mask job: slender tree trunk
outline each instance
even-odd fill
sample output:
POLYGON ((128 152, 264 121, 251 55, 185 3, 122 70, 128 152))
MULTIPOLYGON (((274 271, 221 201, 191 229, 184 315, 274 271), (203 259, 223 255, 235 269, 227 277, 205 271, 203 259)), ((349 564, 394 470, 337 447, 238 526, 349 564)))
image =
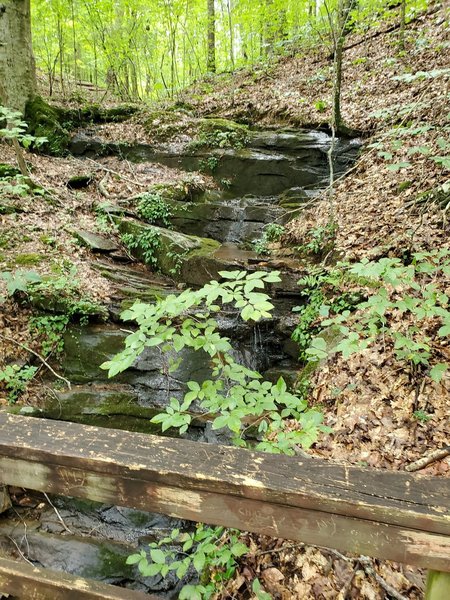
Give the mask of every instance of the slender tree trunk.
POLYGON ((343 52, 350 11, 352 10, 355 0, 339 0, 337 21, 335 29, 333 33, 334 43, 334 71, 333 94, 333 106, 332 125, 336 133, 345 129, 342 118, 341 111, 342 66, 343 52))
POLYGON ((59 51, 59 74, 61 91, 64 97, 65 96, 64 75, 64 55, 65 51, 64 46, 64 40, 61 19, 58 12, 57 19, 57 28, 59 51))
POLYGON ((399 45, 401 50, 405 50, 405 37, 406 15, 406 0, 401 0, 400 11, 400 22, 399 41, 399 45))
POLYGON ((227 11, 229 31, 230 43, 230 61, 232 70, 234 70, 235 65, 234 56, 234 32, 232 18, 232 11, 231 0, 227 0, 227 11))
POLYGON ((207 47, 207 72, 214 73, 216 72, 216 60, 215 37, 215 5, 214 0, 207 0, 207 36, 208 40, 207 47))
POLYGON ((342 75, 342 67, 343 49, 345 40, 345 36, 343 33, 339 33, 335 43, 334 60, 334 71, 333 94, 333 116, 332 118, 334 129, 338 131, 342 123, 341 108, 341 97, 342 75))
POLYGON ((31 36, 30 0, 1 0, 0 5, 0 80, 2 84, 0 92, 1 98, 1 103, 9 107, 23 112, 27 101, 34 95, 36 88, 35 63, 32 51, 31 36))
POLYGON ((77 47, 76 34, 75 19, 75 15, 74 0, 71 0, 71 9, 72 31, 73 57, 74 75, 75 85, 75 89, 77 88, 78 72, 78 67, 77 63, 78 59, 77 47))

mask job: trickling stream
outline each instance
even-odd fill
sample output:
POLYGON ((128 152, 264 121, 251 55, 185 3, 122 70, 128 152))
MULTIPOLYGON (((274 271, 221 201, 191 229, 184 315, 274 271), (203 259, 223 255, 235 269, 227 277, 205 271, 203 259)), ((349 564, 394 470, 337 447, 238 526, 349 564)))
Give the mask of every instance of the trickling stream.
MULTIPOLYGON (((72 152, 80 156, 113 153, 133 161, 158 162, 194 171, 208 158, 215 157, 217 162, 213 175, 222 188, 220 192, 208 192, 175 213, 172 221, 175 232, 199 237, 200 242, 182 235, 175 239, 177 244, 205 244, 200 238, 210 238, 207 252, 185 261, 179 278, 191 285, 205 283, 223 269, 254 269, 258 261, 254 252, 249 250, 250 243, 258 238, 267 223, 285 224, 327 184, 329 136, 322 132, 262 131, 253 133, 249 147, 241 150, 213 150, 178 154, 170 151, 161 152, 144 145, 105 144, 90 131, 77 135, 72 144, 72 152)), ((202 353, 186 350, 182 354, 182 361, 174 373, 167 374, 168 357, 155 348, 148 348, 129 370, 110 381, 99 365, 121 350, 125 334, 118 322, 101 325, 74 326, 65 339, 65 353, 62 363, 64 374, 73 384, 71 392, 54 388, 40 414, 45 417, 155 434, 160 430, 150 423, 150 418, 165 407, 171 397, 181 397, 187 380, 203 381, 209 374, 208 360, 202 353)), ((39 520, 31 519, 22 510, 27 529, 28 556, 39 565, 127 586, 131 588, 161 593, 169 598, 177 598, 179 586, 173 577, 139 578, 135 569, 125 565, 125 557, 148 542, 165 536, 168 531, 183 524, 167 517, 114 507, 97 506, 93 503, 60 498, 53 501, 73 534, 68 536, 53 510, 46 507, 39 520)), ((276 381, 281 372, 295 368, 296 349, 289 340, 294 321, 290 310, 296 302, 298 272, 283 272, 283 282, 273 287, 275 309, 273 319, 252 326, 243 322, 233 310, 222 313, 218 319, 221 332, 232 339, 236 359, 276 381)), ((116 319, 121 307, 137 298, 149 301, 158 296, 176 292, 176 285, 170 279, 106 261, 98 261, 96 266, 115 286, 117 297, 111 313, 116 319)), ((342 175, 355 159, 359 146, 353 141, 338 140, 333 161, 336 176, 342 175)), ((25 526, 17 520, 0 520, 0 549, 12 550, 8 536, 21 545, 25 526)), ((219 443, 222 437, 200 420, 188 431, 191 439, 219 443)))

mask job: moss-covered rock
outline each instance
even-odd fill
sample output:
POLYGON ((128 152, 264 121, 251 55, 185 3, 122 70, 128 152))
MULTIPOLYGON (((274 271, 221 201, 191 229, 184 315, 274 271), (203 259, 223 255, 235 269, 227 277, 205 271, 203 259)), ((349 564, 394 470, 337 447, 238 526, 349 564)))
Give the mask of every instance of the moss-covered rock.
POLYGON ((180 202, 190 202, 196 200, 201 194, 205 192, 206 188, 205 180, 198 176, 186 176, 183 180, 177 182, 162 184, 155 184, 147 191, 150 193, 155 193, 165 200, 180 202))
POLYGON ((108 384, 108 386, 91 385, 83 386, 75 386, 69 391, 61 392, 55 389, 45 401, 41 411, 41 416, 47 418, 73 422, 89 425, 121 429, 144 433, 160 433, 160 426, 151 423, 151 418, 160 412, 158 409, 140 405, 136 394, 130 386, 117 384, 108 384))
POLYGON ((87 174, 82 174, 71 177, 67 182, 66 185, 69 189, 76 189, 74 190, 82 189, 87 187, 94 181, 95 177, 91 172, 87 174))
POLYGON ((144 241, 138 241, 143 238, 142 234, 149 230, 156 232, 159 243, 153 250, 153 254, 157 268, 160 272, 166 275, 178 276, 184 262, 204 249, 205 254, 208 255, 213 250, 218 248, 220 244, 212 240, 186 235, 160 227, 146 225, 134 219, 128 218, 123 218, 118 220, 120 234, 132 235, 137 242, 136 246, 130 250, 135 257, 144 262, 147 249, 144 241))
MULTIPOLYGON (((131 235, 138 239, 142 232, 151 228, 159 234, 160 245, 155 251, 156 263, 159 271, 189 285, 201 286, 218 277, 219 271, 240 268, 247 268, 249 259, 255 258, 254 252, 245 251, 219 242, 215 240, 192 235, 187 235, 154 226, 149 226, 131 218, 115 218, 121 233, 131 235)), ((144 259, 145 248, 138 243, 132 250, 133 255, 140 260, 144 259)))
POLYGON ((221 118, 206 118, 199 121, 197 134, 190 146, 191 151, 202 147, 213 148, 232 148, 239 149, 245 147, 249 141, 249 130, 246 125, 242 125, 233 121, 221 118))
POLYGON ((139 110, 137 106, 127 104, 123 104, 112 107, 104 107, 99 104, 91 104, 83 106, 79 109, 74 109, 66 112, 66 118, 70 118, 75 124, 80 125, 91 123, 124 122, 139 110))
POLYGON ((54 155, 62 155, 66 153, 70 138, 69 131, 61 124, 64 120, 64 111, 54 106, 49 105, 39 96, 35 96, 26 103, 24 119, 28 124, 28 132, 35 137, 44 137, 48 140, 40 147, 42 151, 54 155))

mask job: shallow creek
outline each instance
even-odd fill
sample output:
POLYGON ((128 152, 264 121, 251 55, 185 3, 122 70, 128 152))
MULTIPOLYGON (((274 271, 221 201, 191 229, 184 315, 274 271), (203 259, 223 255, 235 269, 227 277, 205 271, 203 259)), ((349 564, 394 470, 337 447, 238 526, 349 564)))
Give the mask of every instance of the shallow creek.
MULTIPOLYGON (((241 150, 219 150, 183 153, 167 150, 162 152, 145 145, 104 144, 92 131, 79 134, 72 143, 72 152, 79 156, 117 154, 128 160, 147 163, 158 162, 189 171, 198 169, 211 156, 218 158, 214 176, 221 187, 220 191, 206 193, 181 210, 174 210, 173 229, 183 235, 177 242, 181 244, 186 236, 208 237, 211 251, 184 265, 179 278, 189 285, 202 284, 222 269, 255 269, 258 260, 249 243, 259 238, 265 225, 274 222, 283 224, 301 211, 303 205, 311 201, 329 180, 327 153, 332 142, 326 133, 311 131, 259 131, 252 134, 249 147, 241 150)), ((110 280, 115 293, 114 305, 110 307, 111 321, 105 324, 73 327, 66 337, 62 369, 73 385, 71 391, 61 391, 55 386, 40 414, 45 417, 142 432, 158 433, 150 418, 163 409, 171 396, 181 396, 187 380, 203 381, 209 373, 207 356, 185 350, 178 371, 167 377, 167 361, 157 349, 147 349, 129 370, 111 381, 98 366, 121 349, 125 335, 118 317, 121 307, 137 298, 148 300, 177 291, 176 283, 167 278, 106 260, 98 260, 95 266, 110 280)), ((170 575, 163 580, 159 577, 139 578, 135 569, 124 564, 126 556, 154 539, 162 538, 173 528, 190 526, 164 516, 70 499, 54 497, 53 501, 71 534, 65 530, 55 511, 50 506, 31 514, 27 508, 0 520, 0 548, 14 553, 14 541, 35 564, 163 595, 169 598, 177 598, 179 585, 170 575)), ((290 308, 299 302, 297 282, 299 273, 295 266, 282 264, 283 281, 271 290, 276 308, 272 319, 254 326, 242 322, 232 310, 219 315, 220 331, 232 339, 237 358, 274 381, 281 373, 288 379, 296 374, 296 349, 289 337, 296 322, 290 308)), ((357 142, 338 139, 333 159, 335 175, 343 174, 354 161, 359 147, 357 142)), ((199 419, 187 434, 192 439, 216 443, 227 442, 199 419)), ((269 268, 279 268, 275 261, 269 268)))

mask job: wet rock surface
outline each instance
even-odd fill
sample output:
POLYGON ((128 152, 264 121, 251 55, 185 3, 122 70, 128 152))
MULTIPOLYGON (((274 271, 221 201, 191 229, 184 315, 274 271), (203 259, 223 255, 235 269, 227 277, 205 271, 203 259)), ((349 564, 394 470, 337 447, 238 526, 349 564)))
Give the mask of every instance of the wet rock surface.
MULTIPOLYGON (((252 132, 248 146, 244 148, 211 148, 191 149, 184 147, 175 151, 161 151, 153 146, 142 144, 106 143, 97 136, 95 130, 85 130, 77 133, 72 140, 70 150, 75 156, 101 156, 116 154, 134 162, 156 162, 188 171, 209 170, 218 182, 226 181, 230 191, 237 192, 241 195, 249 194, 267 196, 281 193, 287 189, 296 186, 319 188, 325 185, 329 176, 328 153, 331 143, 331 137, 324 132, 308 131, 264 131, 252 132)), ((336 139, 333 157, 335 176, 342 175, 354 161, 360 148, 359 142, 354 140, 336 139)))
POLYGON ((192 524, 162 515, 71 498, 52 497, 52 506, 43 497, 26 497, 27 504, 38 507, 33 510, 16 506, 9 513, 10 518, 0 520, 0 553, 8 555, 16 553, 18 548, 25 553, 34 565, 98 580, 132 589, 158 593, 164 598, 177 598, 182 584, 173 576, 163 577, 142 577, 134 567, 126 564, 126 558, 131 554, 145 548, 148 543, 162 539, 174 528, 190 528, 192 524))

